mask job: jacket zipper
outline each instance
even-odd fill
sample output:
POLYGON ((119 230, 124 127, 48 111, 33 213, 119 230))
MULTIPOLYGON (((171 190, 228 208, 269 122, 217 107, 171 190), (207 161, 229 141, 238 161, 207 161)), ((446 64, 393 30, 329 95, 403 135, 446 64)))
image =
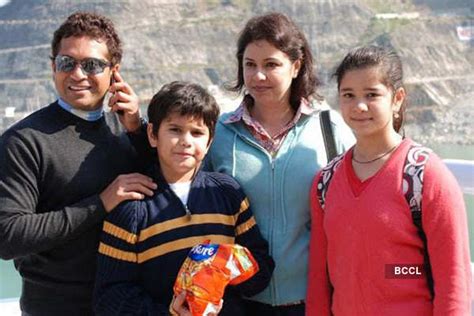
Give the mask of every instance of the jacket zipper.
MULTIPOLYGON (((256 148, 263 152, 269 159, 270 163, 271 171, 271 195, 270 199, 271 203, 270 209, 272 210, 272 214, 271 218, 274 218, 274 212, 275 206, 273 205, 274 201, 274 191, 275 189, 274 178, 275 160, 263 147, 244 136, 239 133, 238 134, 243 141, 256 148)), ((270 232, 268 241, 270 253, 274 252, 272 248, 273 241, 273 236, 274 224, 272 220, 269 231, 270 232)), ((277 290, 276 279, 274 276, 273 279, 272 286, 270 286, 271 297, 272 301, 277 299, 276 294, 277 290)))
MULTIPOLYGON (((188 205, 183 203, 180 198, 179 198, 171 187, 169 187, 169 190, 171 193, 178 201, 184 210, 187 218, 190 219, 192 214, 188 207, 188 205)), ((190 194, 191 192, 191 186, 188 195, 188 203, 189 201, 190 194)), ((192 186, 192 183, 191 184, 192 186)))
POLYGON ((181 201, 181 203, 183 206, 185 210, 187 217, 190 217, 191 215, 191 213, 187 205, 188 204, 183 204, 181 201))
MULTIPOLYGON (((271 157, 267 151, 261 146, 245 136, 236 128, 228 126, 226 124, 222 124, 227 128, 231 129, 235 133, 245 142, 261 151, 269 157, 270 156, 270 163, 272 172, 271 173, 272 178, 271 181, 271 202, 273 203, 274 197, 274 180, 275 158, 271 157)), ((270 299, 273 301, 277 301, 277 292, 276 277, 272 277, 273 281, 271 286, 269 288, 271 295, 270 299)), ((273 226, 273 221, 272 223, 270 231, 270 236, 271 240, 268 240, 269 248, 272 254, 273 226)), ((304 125, 305 125, 310 121, 309 118, 304 120, 304 122, 300 123, 302 119, 296 124, 301 125, 301 129, 304 129, 304 125)), ((272 203, 271 208, 273 211, 274 206, 272 203)))

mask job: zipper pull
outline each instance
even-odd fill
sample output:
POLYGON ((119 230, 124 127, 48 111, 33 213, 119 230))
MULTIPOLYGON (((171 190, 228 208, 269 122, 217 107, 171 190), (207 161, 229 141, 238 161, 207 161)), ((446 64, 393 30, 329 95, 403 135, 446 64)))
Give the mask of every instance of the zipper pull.
POLYGON ((186 215, 188 218, 189 220, 191 216, 191 213, 187 205, 184 205, 185 210, 186 214, 186 215))

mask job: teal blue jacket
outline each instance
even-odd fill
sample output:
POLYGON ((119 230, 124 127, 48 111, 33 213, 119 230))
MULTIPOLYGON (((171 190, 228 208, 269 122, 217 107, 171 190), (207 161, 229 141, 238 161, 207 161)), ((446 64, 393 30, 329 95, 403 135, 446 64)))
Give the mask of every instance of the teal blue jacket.
MULTIPOLYGON (((309 193, 312 181, 318 170, 327 164, 327 160, 319 118, 319 110, 311 115, 303 114, 297 123, 288 133, 277 154, 274 158, 259 144, 241 121, 233 123, 225 123, 231 113, 223 114, 217 124, 215 138, 207 156, 206 167, 216 171, 231 175, 241 184, 253 207, 255 217, 264 238, 269 242, 270 252, 276 263, 275 270, 270 284, 264 291, 250 299, 272 305, 281 305, 305 299, 306 293, 308 254, 310 231, 310 208, 309 193)), ((331 111, 331 120, 339 153, 350 147, 355 141, 354 136, 337 112, 331 111)))

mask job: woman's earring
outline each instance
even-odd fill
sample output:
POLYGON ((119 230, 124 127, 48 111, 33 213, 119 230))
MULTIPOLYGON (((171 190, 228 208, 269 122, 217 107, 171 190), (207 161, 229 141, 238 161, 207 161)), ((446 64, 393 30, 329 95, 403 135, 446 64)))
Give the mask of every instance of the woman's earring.
POLYGON ((394 115, 394 119, 399 119, 400 115, 399 116, 398 112, 394 112, 393 117, 394 115))

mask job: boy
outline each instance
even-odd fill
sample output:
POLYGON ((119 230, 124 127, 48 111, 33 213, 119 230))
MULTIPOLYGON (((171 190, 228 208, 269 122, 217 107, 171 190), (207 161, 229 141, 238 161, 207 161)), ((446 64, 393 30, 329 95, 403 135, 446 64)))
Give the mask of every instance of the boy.
POLYGON ((167 314, 173 295, 172 289, 178 272, 189 251, 194 245, 208 240, 212 243, 238 243, 248 248, 258 262, 260 270, 255 276, 240 285, 228 287, 224 299, 224 307, 219 315, 237 315, 241 307, 237 300, 240 295, 251 296, 266 288, 275 265, 268 253, 268 244, 262 237, 249 207, 248 200, 235 180, 228 175, 200 171, 200 165, 211 143, 219 113, 219 108, 214 98, 198 85, 184 82, 173 82, 166 85, 153 97, 148 108, 149 122, 147 132, 150 144, 156 151, 158 161, 149 174, 159 186, 151 198, 121 204, 105 221, 100 245, 94 307, 97 314, 131 314, 146 315, 167 314))

